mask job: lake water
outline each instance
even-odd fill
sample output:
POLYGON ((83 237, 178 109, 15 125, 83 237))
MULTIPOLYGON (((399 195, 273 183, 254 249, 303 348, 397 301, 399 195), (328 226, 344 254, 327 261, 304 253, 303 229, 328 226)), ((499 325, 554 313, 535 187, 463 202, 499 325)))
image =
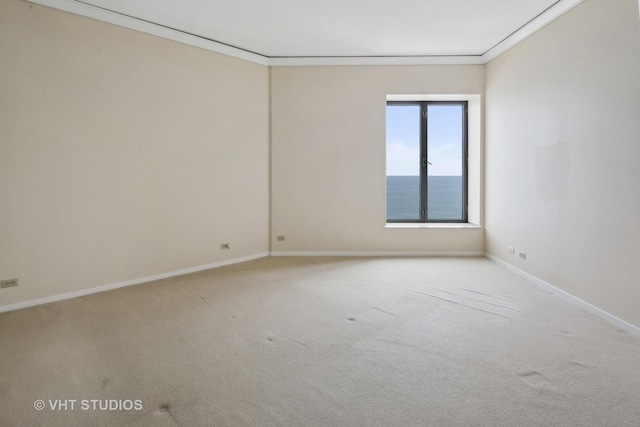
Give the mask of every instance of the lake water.
MULTIPOLYGON (((429 176, 428 181, 428 210, 427 214, 429 220, 461 220, 463 216, 463 189, 461 176, 429 176)), ((392 220, 420 220, 420 176, 387 176, 387 219, 392 220)))

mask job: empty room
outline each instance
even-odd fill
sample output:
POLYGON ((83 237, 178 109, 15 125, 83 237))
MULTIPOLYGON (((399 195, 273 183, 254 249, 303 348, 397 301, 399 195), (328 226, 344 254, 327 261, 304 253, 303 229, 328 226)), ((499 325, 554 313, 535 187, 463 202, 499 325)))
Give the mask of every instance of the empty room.
POLYGON ((0 426, 640 426, 640 188, 640 2, 636 0, 556 0, 240 1, 0 0, 0 426))

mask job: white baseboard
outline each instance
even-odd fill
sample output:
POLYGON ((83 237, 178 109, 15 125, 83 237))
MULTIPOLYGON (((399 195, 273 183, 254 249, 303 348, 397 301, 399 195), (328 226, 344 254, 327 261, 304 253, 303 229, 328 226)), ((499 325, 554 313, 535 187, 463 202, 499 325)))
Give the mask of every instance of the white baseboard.
POLYGON ((79 297, 120 288, 163 279, 249 261, 269 256, 280 257, 288 256, 349 257, 402 257, 407 256, 442 257, 451 256, 464 257, 483 256, 537 285, 570 302, 576 304, 627 332, 640 336, 640 328, 623 320, 552 285, 488 253, 472 251, 448 252, 423 252, 407 251, 403 252, 387 251, 294 251, 287 252, 283 251, 267 252, 208 264, 116 283, 17 303, 0 306, 0 313, 79 297))
POLYGON ((488 253, 484 255, 495 263, 500 265, 522 277, 544 289, 565 300, 581 307, 591 313, 611 323, 620 329, 632 334, 640 336, 640 328, 621 319, 591 304, 528 273, 488 253))
POLYGON ((70 299, 129 286, 197 272, 224 266, 253 260, 269 256, 268 252, 252 255, 198 266, 136 279, 101 286, 47 297, 21 302, 19 303, 0 306, 0 313, 16 310, 58 301, 70 299))
POLYGON ((484 252, 478 251, 440 251, 442 252, 434 251, 273 251, 270 255, 275 257, 292 256, 304 257, 307 256, 330 257, 409 257, 413 256, 436 257, 456 256, 458 257, 485 256, 484 252))

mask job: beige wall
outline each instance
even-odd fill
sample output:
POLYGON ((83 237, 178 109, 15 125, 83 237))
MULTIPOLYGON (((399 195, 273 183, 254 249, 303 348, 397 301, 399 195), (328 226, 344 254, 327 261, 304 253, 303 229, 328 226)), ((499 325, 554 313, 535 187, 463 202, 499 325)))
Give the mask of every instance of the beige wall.
POLYGON ((0 291, 0 306, 261 253, 268 252, 269 213, 268 68, 17 0, 0 0, 0 278, 19 278, 20 286, 0 291), (230 251, 220 251, 220 242, 231 242, 230 251))
POLYGON ((484 251, 483 229, 385 229, 385 107, 387 94, 484 94, 484 66, 387 66, 383 67, 284 67, 272 69, 272 250, 276 252, 301 251, 412 251, 419 252, 484 251), (276 242, 277 235, 286 235, 286 242, 276 242))
POLYGON ((487 65, 485 154, 486 162, 486 232, 488 252, 629 322, 640 325, 640 286, 638 264, 640 233, 640 102, 640 22, 638 18, 638 3, 634 0, 586 0, 583 4, 487 65), (526 262, 508 254, 509 245, 527 253, 526 262))

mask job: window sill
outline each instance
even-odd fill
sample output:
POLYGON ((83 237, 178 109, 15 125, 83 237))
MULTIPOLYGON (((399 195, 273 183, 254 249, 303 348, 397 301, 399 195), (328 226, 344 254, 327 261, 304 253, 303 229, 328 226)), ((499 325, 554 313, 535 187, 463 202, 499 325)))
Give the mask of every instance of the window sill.
POLYGON ((477 224, 467 223, 386 223, 385 228, 394 229, 419 229, 423 228, 432 229, 480 229, 483 227, 477 224))

